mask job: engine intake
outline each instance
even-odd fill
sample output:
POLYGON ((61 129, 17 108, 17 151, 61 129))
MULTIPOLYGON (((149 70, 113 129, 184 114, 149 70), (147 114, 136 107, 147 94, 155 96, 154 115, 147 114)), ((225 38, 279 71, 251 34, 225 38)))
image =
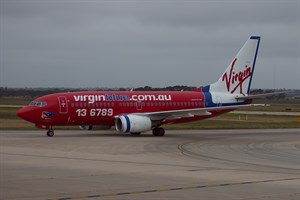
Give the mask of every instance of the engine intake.
POLYGON ((145 116, 131 115, 121 115, 123 116, 118 116, 115 121, 115 126, 117 131, 126 133, 124 132, 138 133, 147 131, 151 130, 152 124, 151 119, 145 116))

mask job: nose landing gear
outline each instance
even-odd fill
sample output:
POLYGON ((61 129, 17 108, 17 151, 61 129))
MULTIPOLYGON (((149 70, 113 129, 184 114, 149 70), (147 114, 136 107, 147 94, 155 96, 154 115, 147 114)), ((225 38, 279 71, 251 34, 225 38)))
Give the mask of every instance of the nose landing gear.
POLYGON ((47 136, 49 137, 53 137, 54 135, 54 130, 53 129, 49 129, 47 132, 47 136))

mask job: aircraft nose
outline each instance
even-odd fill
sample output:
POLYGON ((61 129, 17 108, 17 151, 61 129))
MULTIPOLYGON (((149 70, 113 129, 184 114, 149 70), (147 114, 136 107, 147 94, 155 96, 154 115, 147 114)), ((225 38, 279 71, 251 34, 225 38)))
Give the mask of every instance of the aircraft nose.
POLYGON ((31 112, 30 113, 31 109, 27 107, 24 107, 22 108, 16 112, 16 115, 21 118, 27 121, 32 121, 30 120, 31 118, 32 113, 31 112))

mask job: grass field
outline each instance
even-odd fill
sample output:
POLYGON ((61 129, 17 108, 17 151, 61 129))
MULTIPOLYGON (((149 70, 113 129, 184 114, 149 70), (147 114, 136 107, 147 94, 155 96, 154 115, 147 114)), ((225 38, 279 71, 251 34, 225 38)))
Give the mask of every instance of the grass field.
POLYGON ((276 112, 300 112, 300 103, 291 102, 289 103, 275 103, 265 106, 253 106, 244 108, 240 108, 239 110, 248 111, 259 111, 276 112))
MULTIPOLYGON (((169 129, 230 129, 271 128, 300 128, 300 122, 298 122, 300 116, 286 116, 264 115, 255 115, 235 114, 229 113, 212 119, 182 124, 165 125, 164 128, 169 129)), ((31 130, 36 129, 33 124, 25 121, 18 118, 15 113, 19 108, 4 107, 0 107, 0 130, 31 130)), ((267 107, 252 107, 240 109, 240 110, 251 111, 260 111, 293 112, 300 112, 300 103, 289 102, 287 103, 282 103, 278 104, 274 103, 267 107)), ((32 100, 28 99, 0 99, 0 105, 24 105, 28 104, 32 100)), ((58 129, 78 129, 78 127, 58 127, 58 129)))

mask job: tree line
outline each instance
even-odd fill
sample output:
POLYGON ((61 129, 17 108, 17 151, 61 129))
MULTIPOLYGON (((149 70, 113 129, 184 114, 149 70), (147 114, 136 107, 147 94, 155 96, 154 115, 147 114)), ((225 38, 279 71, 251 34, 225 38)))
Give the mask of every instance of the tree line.
MULTIPOLYGON (((198 88, 197 87, 191 86, 176 85, 178 86, 170 86, 162 88, 157 88, 148 86, 133 88, 14 88, 0 87, 0 98, 3 97, 21 97, 34 98, 50 94, 62 92, 68 92, 89 91, 132 91, 130 90, 137 91, 192 91, 198 88)), ((276 90, 251 89, 251 94, 257 94, 274 92, 276 90)), ((287 94, 280 94, 278 95, 274 95, 266 97, 268 99, 282 99, 286 98, 287 94)))

